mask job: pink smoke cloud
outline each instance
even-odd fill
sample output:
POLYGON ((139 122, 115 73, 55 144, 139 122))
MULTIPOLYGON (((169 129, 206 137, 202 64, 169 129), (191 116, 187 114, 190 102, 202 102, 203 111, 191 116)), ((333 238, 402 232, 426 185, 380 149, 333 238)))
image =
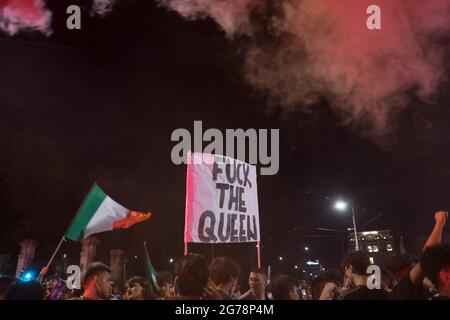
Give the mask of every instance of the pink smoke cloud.
POLYGON ((180 0, 158 0, 164 5, 180 14, 185 18, 192 20, 210 17, 216 20, 219 25, 220 25, 227 35, 231 37, 238 33, 247 33, 251 32, 250 18, 249 13, 255 8, 259 1, 251 0, 229 0, 225 1, 205 0, 196 0, 192 1, 180 0))
POLYGON ((443 53, 448 44, 439 42, 440 37, 450 34, 450 1, 446 0, 295 0, 266 1, 262 0, 229 1, 203 0, 159 0, 164 4, 189 19, 212 17, 229 37, 245 34, 248 40, 244 69, 245 77, 256 89, 268 94, 271 101, 287 110, 298 109, 309 110, 320 97, 327 97, 332 108, 346 124, 364 128, 364 132, 376 136, 388 132, 393 118, 408 105, 411 91, 424 101, 429 101, 446 75, 443 53), (366 27, 367 7, 373 4, 380 5, 382 12, 382 30, 370 30, 366 27))
POLYGON ((48 35, 51 33, 50 23, 52 14, 45 7, 44 0, 0 0, 0 29, 9 35, 14 35, 23 30, 36 30, 48 35))
POLYGON ((116 0, 93 0, 92 8, 91 13, 93 15, 97 15, 101 17, 103 17, 110 13, 113 9, 114 3, 115 5, 116 0))

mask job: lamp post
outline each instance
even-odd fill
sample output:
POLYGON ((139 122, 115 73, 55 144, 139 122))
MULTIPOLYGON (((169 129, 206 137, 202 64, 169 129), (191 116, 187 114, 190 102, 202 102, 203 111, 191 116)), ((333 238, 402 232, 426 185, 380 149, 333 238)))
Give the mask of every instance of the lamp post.
MULTIPOLYGON (((356 221, 355 214, 355 206, 352 204, 350 205, 352 214, 353 227, 355 239, 355 245, 356 251, 359 251, 359 243, 357 233, 356 221)), ((348 203, 344 201, 340 200, 335 203, 334 208, 340 211, 344 211, 347 209, 348 205, 348 203)))

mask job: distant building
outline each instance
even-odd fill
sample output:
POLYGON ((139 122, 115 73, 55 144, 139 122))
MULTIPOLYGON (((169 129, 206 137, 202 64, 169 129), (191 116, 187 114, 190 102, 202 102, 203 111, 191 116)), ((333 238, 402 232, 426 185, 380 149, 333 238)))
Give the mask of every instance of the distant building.
POLYGON ((325 270, 321 264, 319 260, 309 260, 304 263, 304 264, 300 266, 298 271, 301 271, 304 279, 311 281, 318 276, 325 270))
MULTIPOLYGON (((380 230, 378 231, 365 231, 357 233, 359 249, 366 252, 368 254, 371 264, 383 265, 383 264, 387 257, 391 255, 396 249, 394 245, 394 239, 389 230, 380 230)), ((353 229, 349 228, 348 239, 348 251, 354 251, 356 247, 355 235, 354 234, 353 229)))

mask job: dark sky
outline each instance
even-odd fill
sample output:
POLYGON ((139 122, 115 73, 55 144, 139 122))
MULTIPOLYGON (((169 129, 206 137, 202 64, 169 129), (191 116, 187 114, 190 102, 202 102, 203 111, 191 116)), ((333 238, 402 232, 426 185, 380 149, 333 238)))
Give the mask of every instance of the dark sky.
MULTIPOLYGON (((396 119, 393 133, 376 141, 363 137, 358 129, 345 127, 331 111, 325 99, 313 107, 311 113, 295 112, 283 114, 277 106, 268 107, 265 97, 256 92, 242 79, 242 40, 229 41, 211 20, 189 22, 149 1, 123 1, 107 18, 91 18, 84 12, 81 31, 68 31, 65 27, 67 1, 53 1, 48 5, 54 10, 53 33, 49 38, 35 32, 12 37, 2 34, 0 41, 0 253, 18 255, 18 239, 29 238, 38 240, 37 259, 43 263, 50 255, 92 184, 96 182, 115 200, 129 208, 153 211, 154 217, 128 231, 100 235, 99 256, 104 260, 109 250, 120 247, 126 250, 130 258, 142 254, 142 241, 147 240, 157 269, 168 268, 168 258, 182 255, 185 195, 185 167, 171 164, 171 132, 179 127, 193 130, 193 120, 202 120, 205 128, 280 128, 280 170, 277 176, 259 176, 259 195, 264 265, 276 263, 277 255, 285 256, 285 267, 316 257, 329 266, 337 266, 345 234, 316 231, 318 227, 344 231, 351 223, 350 216, 332 211, 332 198, 344 197, 367 209, 358 215, 358 224, 362 225, 380 213, 384 213, 364 229, 389 228, 397 239, 402 234, 410 245, 416 237, 427 234, 434 223, 433 212, 450 207, 450 135, 450 85, 444 82, 431 105, 415 100, 396 119), (309 257, 301 250, 306 244, 312 248, 309 257)), ((214 254, 230 254, 246 266, 256 263, 254 244, 216 246, 214 254)), ((68 251, 74 260, 78 259, 80 244, 68 242, 61 251, 68 251)), ((193 249, 211 256, 211 246, 195 245, 193 249)), ((133 268, 140 269, 138 261, 133 268)))

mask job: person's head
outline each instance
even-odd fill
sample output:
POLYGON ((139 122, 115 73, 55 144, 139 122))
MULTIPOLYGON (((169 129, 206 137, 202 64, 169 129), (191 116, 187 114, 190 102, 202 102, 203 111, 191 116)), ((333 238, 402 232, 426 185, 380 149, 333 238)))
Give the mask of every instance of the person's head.
POLYGON ((219 257, 214 259, 210 267, 210 277, 216 286, 224 286, 228 285, 230 288, 230 294, 236 289, 238 284, 240 273, 240 268, 236 261, 230 258, 226 257, 219 257))
POLYGON ((5 300, 42 300, 44 297, 44 290, 40 283, 36 281, 23 282, 19 280, 12 282, 6 291, 3 298, 5 300))
POLYGON ((369 265, 369 259, 366 253, 362 251, 355 251, 347 254, 343 262, 343 268, 346 276, 349 280, 353 281, 355 276, 367 276, 366 272, 369 265))
POLYGON ((109 267, 104 264, 100 262, 94 262, 88 266, 84 275, 83 280, 84 293, 83 296, 89 299, 110 299, 112 295, 112 281, 109 267))
POLYGON ((249 286, 253 294, 256 296, 265 294, 266 283, 267 279, 267 274, 264 269, 258 268, 254 268, 250 271, 249 278, 249 286))
POLYGON ((174 294, 173 287, 173 278, 172 274, 168 271, 162 271, 157 273, 156 279, 158 286, 160 290, 160 297, 164 299, 168 299, 172 298, 174 294))
POLYGON ((273 277, 270 281, 270 291, 272 294, 274 300, 299 300, 299 297, 295 281, 291 277, 284 275, 280 275, 273 277))
POLYGON ((440 294, 445 296, 450 297, 450 244, 442 244, 427 248, 423 253, 420 260, 420 264, 427 278, 429 278, 436 287, 439 293, 440 294))
POLYGON ((413 256, 406 254, 398 253, 394 253, 387 258, 384 264, 384 268, 388 271, 392 273, 397 281, 398 281, 404 276, 409 273, 414 264, 416 260, 413 256))
POLYGON ((152 288, 150 282, 146 279, 142 277, 131 277, 126 283, 126 300, 149 300, 153 298, 153 293, 152 288))
POLYGON ((204 257, 199 254, 191 254, 184 256, 177 261, 175 267, 175 291, 178 296, 188 296, 201 297, 203 294, 203 290, 207 285, 209 278, 209 270, 208 265, 204 257))
POLYGON ((59 278, 57 274, 54 274, 49 277, 46 282, 46 289, 47 289, 49 293, 58 283, 59 278))

